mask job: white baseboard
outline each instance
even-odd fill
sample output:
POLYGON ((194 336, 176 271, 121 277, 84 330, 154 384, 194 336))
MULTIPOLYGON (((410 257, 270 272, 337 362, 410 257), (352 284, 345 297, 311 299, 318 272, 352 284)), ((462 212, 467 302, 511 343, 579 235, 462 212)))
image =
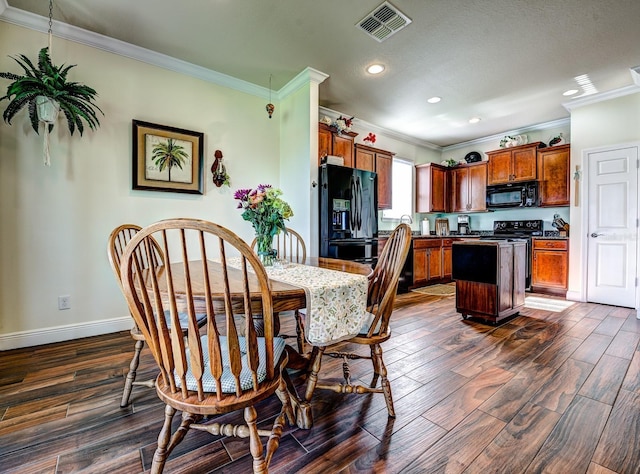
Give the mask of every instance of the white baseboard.
POLYGON ((571 301, 584 302, 582 295, 580 291, 567 291, 566 295, 566 299, 571 301))
POLYGON ((41 329, 4 334, 0 335, 0 351, 40 345, 105 334, 126 330, 130 330, 133 324, 131 316, 124 316, 126 317, 63 326, 59 326, 41 329))

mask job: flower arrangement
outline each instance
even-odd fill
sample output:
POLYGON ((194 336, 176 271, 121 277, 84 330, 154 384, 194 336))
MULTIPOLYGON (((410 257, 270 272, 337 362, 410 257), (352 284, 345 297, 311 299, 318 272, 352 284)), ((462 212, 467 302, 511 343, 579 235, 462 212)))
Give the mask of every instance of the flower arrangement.
POLYGON ((282 199, 282 191, 269 185, 261 185, 254 189, 238 189, 234 194, 234 199, 239 201, 237 208, 243 210, 242 215, 243 219, 252 223, 256 234, 258 254, 265 265, 271 264, 275 256, 272 247, 273 237, 281 231, 286 231, 284 220, 288 219, 293 216, 293 212, 289 204, 282 199))
POLYGON ((352 122, 355 117, 347 118, 341 115, 330 125, 337 129, 337 133, 350 132, 351 130, 352 122))
POLYGON ((363 140, 365 142, 372 144, 374 144, 376 140, 376 135, 370 132, 363 140))

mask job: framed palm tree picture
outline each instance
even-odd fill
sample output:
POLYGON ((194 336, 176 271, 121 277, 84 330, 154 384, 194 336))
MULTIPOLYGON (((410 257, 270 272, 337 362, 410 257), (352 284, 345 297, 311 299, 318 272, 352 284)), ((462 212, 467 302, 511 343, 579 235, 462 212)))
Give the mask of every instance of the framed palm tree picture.
POLYGON ((203 194, 203 178, 202 174, 204 155, 203 133, 135 120, 133 120, 133 160, 133 189, 198 194, 203 194))

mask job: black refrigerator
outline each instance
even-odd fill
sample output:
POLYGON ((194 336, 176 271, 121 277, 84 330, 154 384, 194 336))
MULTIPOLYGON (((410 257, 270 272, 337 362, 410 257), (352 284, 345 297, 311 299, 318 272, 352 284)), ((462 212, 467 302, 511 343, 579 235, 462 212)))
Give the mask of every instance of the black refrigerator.
POLYGON ((377 173, 335 165, 324 164, 319 168, 320 184, 320 256, 362 262, 374 266, 377 261, 378 212, 377 207, 377 173))

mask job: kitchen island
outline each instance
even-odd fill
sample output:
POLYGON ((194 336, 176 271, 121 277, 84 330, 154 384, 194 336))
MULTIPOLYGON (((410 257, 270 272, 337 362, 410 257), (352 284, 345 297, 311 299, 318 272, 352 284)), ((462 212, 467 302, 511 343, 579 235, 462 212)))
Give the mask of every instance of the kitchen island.
POLYGON ((479 317, 492 323, 496 323, 519 312, 524 305, 525 296, 526 242, 517 238, 507 240, 486 240, 454 242, 452 252, 452 275, 456 283, 456 310, 461 313, 464 319, 470 316, 479 317))

